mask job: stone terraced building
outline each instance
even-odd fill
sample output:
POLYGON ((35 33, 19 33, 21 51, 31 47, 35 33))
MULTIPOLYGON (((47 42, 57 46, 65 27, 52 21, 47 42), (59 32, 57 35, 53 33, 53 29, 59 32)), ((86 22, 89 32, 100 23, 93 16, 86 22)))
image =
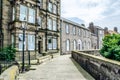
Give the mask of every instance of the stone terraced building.
MULTIPOLYGON (((85 26, 74 22, 64 18, 61 18, 61 54, 67 54, 72 52, 70 51, 77 50, 85 50, 92 49, 91 44, 92 46, 92 39, 91 41, 92 38, 90 37, 94 35, 91 35, 91 34, 90 30, 85 27, 85 26)), ((94 36, 93 39, 98 37, 94 36)))
POLYGON ((11 44, 17 49, 16 56, 17 61, 23 59, 21 58, 23 49, 22 50, 23 44, 23 32, 22 27, 26 27, 25 32, 25 39, 24 43, 25 49, 25 55, 27 60, 27 55, 29 50, 32 58, 34 59, 36 56, 45 52, 49 53, 47 54, 54 53, 60 53, 60 14, 60 7, 61 1, 59 0, 0 0, 0 46, 1 48, 7 46, 11 44), (25 22, 27 22, 23 25, 21 24, 25 22))

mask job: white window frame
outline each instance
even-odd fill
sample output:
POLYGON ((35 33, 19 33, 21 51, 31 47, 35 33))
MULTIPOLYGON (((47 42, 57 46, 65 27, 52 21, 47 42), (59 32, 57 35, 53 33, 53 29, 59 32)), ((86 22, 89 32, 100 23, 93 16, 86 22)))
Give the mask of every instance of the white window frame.
MULTIPOLYGON (((19 38, 18 36, 19 40, 19 51, 22 51, 23 49, 23 34, 19 34, 19 38)), ((24 50, 26 50, 26 35, 25 37, 24 46, 24 50)))
POLYGON ((48 29, 51 30, 52 30, 52 19, 50 17, 48 20, 48 29))
POLYGON ((55 38, 53 38, 53 49, 57 49, 57 39, 55 38))
POLYGON ((77 27, 73 26, 73 33, 75 36, 76 32, 76 28, 77 27))
POLYGON ((32 35, 28 34, 28 50, 35 50, 35 35, 32 35))
POLYGON ((51 13, 53 9, 53 7, 52 2, 49 2, 48 5, 48 9, 51 13))
POLYGON ((80 37, 81 34, 81 30, 79 28, 78 30, 78 34, 80 37))
POLYGON ((54 3, 53 8, 53 13, 56 14, 57 12, 57 7, 54 3))
POLYGON ((56 20, 53 20, 53 31, 57 31, 57 24, 56 20))
POLYGON ((66 33, 69 33, 69 25, 67 24, 66 23, 65 28, 66 33))
POLYGON ((41 16, 39 16, 37 22, 38 20, 38 26, 39 24, 38 28, 42 28, 42 20, 41 16))
POLYGON ((33 23, 35 23, 35 10, 31 8, 29 8, 29 11, 28 22, 33 23))
POLYGON ((24 21, 25 18, 27 22, 27 14, 28 10, 27 12, 27 7, 23 5, 20 5, 20 17, 19 17, 21 21, 24 21), (21 9, 23 9, 24 7, 25 11, 21 9))
POLYGON ((66 51, 70 51, 70 40, 68 40, 70 39, 66 40, 66 51))
POLYGON ((77 48, 77 41, 75 39, 73 42, 73 50, 76 50, 77 48))
POLYGON ((48 38, 48 45, 47 46, 48 50, 56 50, 57 48, 57 38, 50 36, 48 38), (51 40, 51 44, 50 41, 49 40, 51 40))
POLYGON ((12 35, 11 33, 11 39, 12 47, 14 47, 15 40, 13 39, 15 38, 13 33, 12 35))
POLYGON ((15 7, 13 7, 12 18, 13 22, 15 19, 15 7))

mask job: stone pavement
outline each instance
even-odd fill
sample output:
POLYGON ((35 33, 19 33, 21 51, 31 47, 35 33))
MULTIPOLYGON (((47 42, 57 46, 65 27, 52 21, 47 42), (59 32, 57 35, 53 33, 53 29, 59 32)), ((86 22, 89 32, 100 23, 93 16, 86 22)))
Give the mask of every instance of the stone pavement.
POLYGON ((84 70, 72 59, 71 59, 70 55, 63 55, 65 56, 61 56, 53 59, 42 64, 38 65, 34 66, 36 65, 32 66, 36 68, 36 70, 31 70, 22 74, 21 73, 18 80, 95 80, 84 70))

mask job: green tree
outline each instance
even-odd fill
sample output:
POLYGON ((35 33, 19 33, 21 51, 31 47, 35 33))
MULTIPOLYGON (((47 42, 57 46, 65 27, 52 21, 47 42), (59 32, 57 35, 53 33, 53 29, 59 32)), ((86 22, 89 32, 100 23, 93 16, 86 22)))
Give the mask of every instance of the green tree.
POLYGON ((103 38, 103 46, 101 50, 100 49, 100 54, 105 57, 111 59, 117 60, 120 61, 120 34, 114 34, 110 35, 105 36, 104 40, 103 38))
POLYGON ((0 60, 5 61, 3 60, 11 61, 15 60, 15 57, 16 49, 12 47, 12 45, 8 46, 0 50, 0 60))

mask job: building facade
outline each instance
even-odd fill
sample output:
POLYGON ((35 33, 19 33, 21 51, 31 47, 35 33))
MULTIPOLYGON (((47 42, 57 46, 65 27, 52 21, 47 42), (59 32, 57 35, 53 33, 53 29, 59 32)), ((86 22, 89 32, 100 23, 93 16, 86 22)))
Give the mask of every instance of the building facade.
POLYGON ((88 28, 90 29, 88 30, 92 31, 90 32, 96 35, 97 37, 97 49, 101 49, 102 47, 102 40, 104 37, 104 29, 98 26, 96 26, 92 23, 90 23, 88 28))
POLYGON ((62 18, 61 19, 61 54, 67 54, 72 52, 70 51, 77 50, 84 50, 91 49, 91 32, 89 31, 90 30, 81 25, 66 19, 62 18))
POLYGON ((23 43, 24 41, 25 55, 26 57, 29 50, 30 51, 31 57, 35 58, 37 54, 41 54, 45 52, 50 53, 60 53, 60 14, 60 4, 61 4, 60 0, 0 0, 1 2, 0 7, 1 5, 0 11, 1 9, 0 19, 1 23, 0 28, 0 46, 3 47, 7 46, 11 44, 17 49, 16 56, 17 56, 16 58, 20 60, 22 55, 23 43), (23 27, 27 27, 25 29, 25 36, 23 36, 23 27), (23 37, 25 37, 25 39, 23 42, 23 37), (26 22, 24 25, 22 24, 25 22, 26 22), (2 36, 2 40, 1 38, 2 36))

